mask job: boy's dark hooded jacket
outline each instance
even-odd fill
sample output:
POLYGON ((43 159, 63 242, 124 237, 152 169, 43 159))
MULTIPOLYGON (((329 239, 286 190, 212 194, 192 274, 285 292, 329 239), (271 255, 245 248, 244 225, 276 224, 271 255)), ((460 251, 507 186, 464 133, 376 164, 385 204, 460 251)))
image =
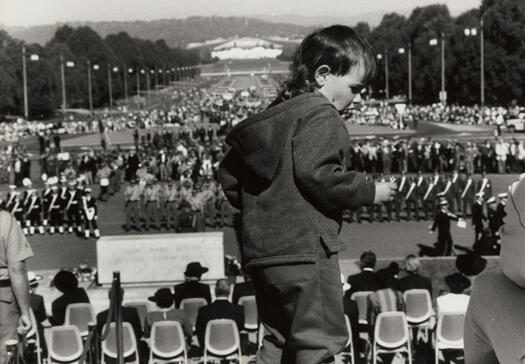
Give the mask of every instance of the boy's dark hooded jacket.
POLYGON ((225 140, 232 147, 220 164, 219 178, 226 196, 232 205, 240 209, 242 216, 242 241, 241 246, 244 262, 249 267, 255 266, 305 262, 314 262, 321 246, 333 253, 343 250, 343 244, 339 238, 343 209, 354 208, 364 204, 372 204, 375 193, 375 184, 360 173, 347 171, 346 156, 351 146, 348 133, 337 111, 322 94, 316 91, 297 96, 290 100, 283 102, 247 119, 235 126, 225 140))

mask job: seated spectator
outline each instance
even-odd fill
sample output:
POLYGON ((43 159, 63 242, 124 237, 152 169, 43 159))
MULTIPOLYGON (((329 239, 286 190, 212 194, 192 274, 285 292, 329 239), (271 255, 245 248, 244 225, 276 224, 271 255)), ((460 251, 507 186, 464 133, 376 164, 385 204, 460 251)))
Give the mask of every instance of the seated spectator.
POLYGON ((445 277, 445 282, 449 288, 450 292, 437 297, 437 310, 438 314, 449 312, 466 312, 470 296, 464 293, 465 290, 469 288, 471 284, 468 278, 461 273, 457 272, 457 273, 452 274, 445 277))
MULTIPOLYGON (((143 334, 139 316, 136 308, 130 307, 122 306, 122 322, 127 322, 131 324, 136 340, 140 358, 142 359, 146 357, 146 349, 145 344, 141 339, 143 334)), ((97 331, 100 338, 103 333, 104 325, 109 324, 108 321, 109 309, 107 309, 97 314, 96 320, 97 326, 97 331)), ((121 303, 123 302, 124 290, 121 288, 116 298, 121 303)), ((116 363, 115 359, 106 358, 106 363, 116 363)), ((124 361, 133 361, 134 357, 131 356, 124 361)), ((115 322, 115 318, 112 313, 110 322, 115 322)), ((108 298, 111 299, 111 289, 108 292, 108 298)), ((140 360, 141 363, 145 361, 140 360)))
POLYGON ((237 305, 240 297, 249 296, 254 296, 255 294, 255 290, 252 280, 251 282, 251 277, 247 274, 243 274, 244 276, 245 281, 240 283, 236 283, 234 286, 232 296, 232 302, 237 305))
POLYGON ((421 263, 417 257, 413 255, 407 255, 405 262, 405 270, 407 275, 398 281, 398 289, 402 292, 412 289, 427 289, 432 296, 432 285, 430 279, 419 274, 421 263))
POLYGON ((370 251, 362 253, 360 260, 360 264, 361 272, 357 274, 348 277, 347 281, 350 285, 350 288, 346 294, 349 298, 352 293, 359 291, 377 291, 380 287, 380 283, 374 270, 376 262, 376 254, 370 251))
POLYGON ((196 322, 196 333, 200 347, 204 349, 204 339, 207 323, 212 320, 217 319, 231 319, 236 322, 239 332, 244 328, 244 307, 229 302, 228 299, 230 292, 230 285, 227 279, 219 279, 216 284, 215 291, 216 300, 211 304, 201 307, 199 310, 196 322))
POLYGON ((169 288, 161 288, 155 292, 154 296, 148 298, 149 301, 155 302, 157 306, 157 310, 147 313, 144 325, 144 337, 149 338, 150 336, 151 328, 154 322, 161 321, 177 321, 181 324, 185 337, 191 339, 192 333, 192 329, 191 324, 187 317, 184 314, 184 312, 174 307, 174 297, 169 288))
POLYGON ((185 278, 185 282, 179 284, 174 287, 175 303, 178 309, 182 300, 186 298, 205 298, 209 305, 211 302, 211 293, 209 285, 205 284, 199 282, 203 273, 207 272, 209 268, 201 266, 200 262, 192 262, 187 265, 186 271, 184 272, 185 278))
POLYGON ((378 276, 380 272, 384 271, 391 276, 396 280, 399 278, 399 274, 400 270, 399 266, 397 262, 391 262, 388 266, 377 271, 378 276))
POLYGON ((42 354, 45 358, 47 355, 47 348, 44 334, 44 330, 43 323, 47 320, 47 316, 43 296, 36 293, 37 288, 39 284, 38 282, 43 279, 41 275, 37 275, 33 272, 29 271, 27 275, 28 279, 30 296, 30 306, 35 316, 37 326, 37 330, 39 335, 42 349, 42 354))
POLYGON ((368 306, 367 319, 369 327, 369 332, 370 338, 373 338, 375 323, 377 317, 379 313, 397 311, 407 312, 402 294, 397 288, 397 282, 393 276, 386 271, 383 271, 378 274, 377 278, 380 286, 378 290, 369 296, 368 301, 368 306))
MULTIPOLYGON (((352 347, 354 352, 358 351, 359 335, 359 318, 358 307, 356 301, 349 299, 344 295, 343 300, 344 315, 348 316, 350 322, 352 334, 352 347)), ((350 288, 350 285, 345 282, 345 278, 343 274, 341 274, 341 280, 343 292, 343 296, 350 288)))
POLYGON ((72 272, 62 270, 56 274, 53 280, 55 286, 62 294, 61 296, 55 299, 52 303, 52 317, 49 319, 53 326, 63 325, 65 320, 65 312, 68 305, 74 303, 90 303, 89 299, 84 289, 78 286, 78 280, 72 272))

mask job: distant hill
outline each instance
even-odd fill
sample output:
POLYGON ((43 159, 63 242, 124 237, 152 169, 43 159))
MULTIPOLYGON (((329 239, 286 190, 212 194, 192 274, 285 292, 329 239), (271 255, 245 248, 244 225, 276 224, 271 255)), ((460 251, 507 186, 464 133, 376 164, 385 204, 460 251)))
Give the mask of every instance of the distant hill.
MULTIPOLYGON (((303 36, 314 27, 292 24, 285 22, 272 22, 254 18, 240 17, 190 17, 185 19, 168 19, 149 21, 103 22, 67 22, 71 26, 89 26, 103 37, 121 32, 127 32, 131 37, 152 40, 164 39, 170 47, 184 47, 191 42, 200 42, 220 37, 227 38, 238 36, 269 37, 273 36, 290 37, 294 38, 303 36)), ((57 23, 52 25, 45 25, 26 27, 5 27, 6 31, 13 37, 31 43, 37 43, 42 45, 52 38, 57 28, 65 23, 57 23)))

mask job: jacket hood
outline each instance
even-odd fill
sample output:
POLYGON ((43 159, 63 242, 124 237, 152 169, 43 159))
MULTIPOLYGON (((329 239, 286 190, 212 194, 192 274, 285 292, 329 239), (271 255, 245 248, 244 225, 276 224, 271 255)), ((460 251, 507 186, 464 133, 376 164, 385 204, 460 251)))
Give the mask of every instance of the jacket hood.
POLYGON ((276 172, 282 152, 291 132, 295 129, 302 115, 314 109, 328 105, 334 107, 320 92, 315 92, 302 94, 283 102, 245 120, 235 126, 226 138, 226 143, 232 147, 245 164, 254 174, 263 179, 269 181, 273 178, 276 172))
POLYGON ((506 206, 505 210, 507 214, 504 220, 505 224, 502 233, 502 239, 500 257, 500 265, 504 274, 515 283, 525 289, 525 174, 522 174, 519 181, 509 187, 509 201, 506 206))

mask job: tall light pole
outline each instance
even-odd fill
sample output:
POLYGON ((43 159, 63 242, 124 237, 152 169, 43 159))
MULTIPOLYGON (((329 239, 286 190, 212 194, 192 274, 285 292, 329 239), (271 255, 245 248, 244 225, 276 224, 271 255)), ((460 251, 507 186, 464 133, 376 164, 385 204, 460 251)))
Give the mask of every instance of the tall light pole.
POLYGON ((124 82, 124 92, 125 100, 126 104, 128 100, 128 91, 127 78, 127 74, 128 70, 126 66, 127 65, 123 65, 122 69, 124 82))
MULTIPOLYGON (((411 60, 411 46, 409 43, 408 48, 408 87, 407 85, 408 91, 408 101, 410 105, 412 101, 412 79, 411 60)), ((404 54, 405 52, 405 48, 399 48, 398 51, 399 54, 404 54)))
POLYGON ((485 98, 485 89, 484 66, 484 26, 483 17, 481 17, 480 22, 480 91, 481 113, 481 121, 483 121, 484 112, 485 98))
MULTIPOLYGON (((111 108, 113 106, 112 87, 112 73, 111 75, 112 70, 111 66, 108 62, 107 68, 108 84, 109 101, 110 105, 111 108)), ((117 69, 118 71, 118 68, 117 69)))
POLYGON ((65 75, 64 62, 63 53, 61 53, 60 56, 60 64, 61 78, 62 98, 62 111, 65 116, 66 103, 66 99, 65 80, 65 75))
POLYGON ((91 68, 91 64, 90 60, 88 60, 86 61, 87 65, 87 69, 88 85, 88 95, 89 105, 89 109, 92 114, 93 111, 93 106, 92 91, 92 87, 91 68))
POLYGON ((442 32, 441 37, 441 85, 442 98, 442 102, 445 106, 447 97, 445 89, 445 34, 446 33, 442 32))
MULTIPOLYGON (((439 94, 439 98, 443 105, 445 106, 447 97, 445 87, 445 66, 446 68, 445 61, 445 34, 443 31, 441 34, 441 90, 439 94)), ((429 40, 429 45, 431 46, 435 46, 438 44, 438 40, 434 38, 429 40)))
POLYGON ((388 57, 388 50, 385 50, 385 96, 388 101, 390 93, 389 90, 389 76, 388 57))
POLYGON ((27 84, 27 80, 26 59, 26 52, 25 45, 23 45, 22 48, 22 55, 23 75, 23 90, 24 110, 24 116, 25 120, 28 120, 28 99, 27 84))

